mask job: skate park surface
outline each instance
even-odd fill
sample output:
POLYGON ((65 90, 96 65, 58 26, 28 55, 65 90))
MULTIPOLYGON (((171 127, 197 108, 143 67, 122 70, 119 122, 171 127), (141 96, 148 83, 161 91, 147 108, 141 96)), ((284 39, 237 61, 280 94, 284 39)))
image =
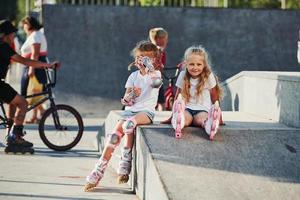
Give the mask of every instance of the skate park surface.
MULTIPOLYGON (((166 119, 172 114, 168 112, 157 112, 154 125, 138 126, 136 136, 135 157, 133 163, 134 168, 129 184, 136 192, 139 199, 171 199, 176 200, 195 199, 297 199, 300 194, 300 158, 299 154, 300 144, 299 113, 299 95, 300 79, 300 73, 270 72, 243 72, 222 84, 227 96, 231 97, 231 102, 223 102, 229 111, 223 111, 223 118, 227 125, 220 127, 214 141, 210 141, 204 131, 195 127, 190 127, 183 129, 183 139, 175 139, 174 131, 170 125, 163 125, 158 122, 166 119), (239 103, 236 100, 235 96, 239 96, 239 103), (263 99, 265 100, 264 104, 259 104, 263 99), (245 88, 249 92, 244 92, 245 88), (245 79, 250 85, 246 84, 245 79)), ((120 116, 120 111, 111 111, 105 121, 103 129, 99 131, 99 138, 100 154, 103 146, 105 133, 111 133, 120 116)), ((111 166, 116 170, 121 150, 117 148, 111 162, 111 166)))

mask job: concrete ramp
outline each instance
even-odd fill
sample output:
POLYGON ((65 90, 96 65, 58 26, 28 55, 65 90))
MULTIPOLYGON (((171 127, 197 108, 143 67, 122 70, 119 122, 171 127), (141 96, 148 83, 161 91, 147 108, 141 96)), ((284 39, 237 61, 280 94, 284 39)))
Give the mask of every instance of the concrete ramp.
MULTIPOLYGON (((137 127, 137 133, 133 175, 131 183, 140 199, 172 199, 176 200, 197 199, 297 199, 300 195, 300 129, 290 128, 280 123, 258 117, 254 115, 238 112, 224 112, 223 115, 226 125, 221 128, 214 141, 210 141, 204 131, 199 128, 191 127, 184 129, 184 135, 182 139, 175 139, 173 130, 170 125, 160 125, 156 124, 137 127)), ((112 111, 106 121, 111 122, 119 117, 119 111, 112 111)), ((165 119, 171 113, 165 112, 157 113, 157 120, 165 119)), ((112 160, 119 160, 117 151, 112 160)), ((105 124, 106 132, 110 128, 105 124)))

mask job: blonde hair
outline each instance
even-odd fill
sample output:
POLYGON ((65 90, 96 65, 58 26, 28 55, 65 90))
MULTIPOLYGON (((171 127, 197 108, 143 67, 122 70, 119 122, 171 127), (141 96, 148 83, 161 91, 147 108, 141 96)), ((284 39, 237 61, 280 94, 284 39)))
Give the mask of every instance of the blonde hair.
MULTIPOLYGON (((204 67, 202 72, 199 74, 197 78, 199 82, 196 88, 196 95, 199 96, 201 95, 204 89, 205 84, 208 79, 209 75, 212 73, 211 66, 208 53, 207 52, 203 46, 199 45, 197 46, 192 46, 187 49, 186 50, 184 54, 184 62, 186 62, 189 56, 192 54, 203 56, 204 67)), ((190 91, 191 83, 190 85, 190 80, 191 76, 187 69, 184 78, 184 85, 182 91, 182 95, 186 101, 187 102, 189 101, 191 97, 190 91)), ((222 95, 222 88, 221 90, 219 83, 218 78, 215 74, 216 82, 217 82, 216 86, 218 99, 220 99, 222 95)))
POLYGON ((149 30, 149 40, 153 43, 155 43, 155 40, 158 38, 166 38, 168 37, 168 33, 165 29, 161 27, 156 27, 158 28, 153 28, 149 30))

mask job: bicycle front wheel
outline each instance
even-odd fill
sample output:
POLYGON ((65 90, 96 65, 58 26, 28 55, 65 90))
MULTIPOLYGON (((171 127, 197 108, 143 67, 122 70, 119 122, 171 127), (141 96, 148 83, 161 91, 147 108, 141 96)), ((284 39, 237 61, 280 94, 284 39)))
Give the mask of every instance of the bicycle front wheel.
POLYGON ((56 105, 56 107, 50 108, 46 110, 40 121, 39 126, 39 133, 41 138, 45 145, 51 149, 58 151, 65 151, 70 149, 74 147, 80 140, 82 136, 84 127, 81 115, 72 107, 67 105, 56 105))

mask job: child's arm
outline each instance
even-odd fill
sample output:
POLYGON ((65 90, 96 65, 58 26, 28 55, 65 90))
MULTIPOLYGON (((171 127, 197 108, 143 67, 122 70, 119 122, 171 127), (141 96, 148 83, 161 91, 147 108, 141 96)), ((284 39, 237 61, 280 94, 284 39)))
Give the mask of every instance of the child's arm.
POLYGON ((137 87, 128 87, 130 88, 126 88, 126 90, 124 96, 121 100, 121 103, 126 106, 132 106, 135 102, 135 98, 139 96, 140 96, 141 92, 141 89, 137 87))
POLYGON ((51 67, 58 63, 56 60, 56 62, 48 63, 43 62, 39 61, 33 60, 26 58, 23 57, 18 54, 16 54, 11 57, 13 61, 29 66, 36 68, 40 68, 51 67))

